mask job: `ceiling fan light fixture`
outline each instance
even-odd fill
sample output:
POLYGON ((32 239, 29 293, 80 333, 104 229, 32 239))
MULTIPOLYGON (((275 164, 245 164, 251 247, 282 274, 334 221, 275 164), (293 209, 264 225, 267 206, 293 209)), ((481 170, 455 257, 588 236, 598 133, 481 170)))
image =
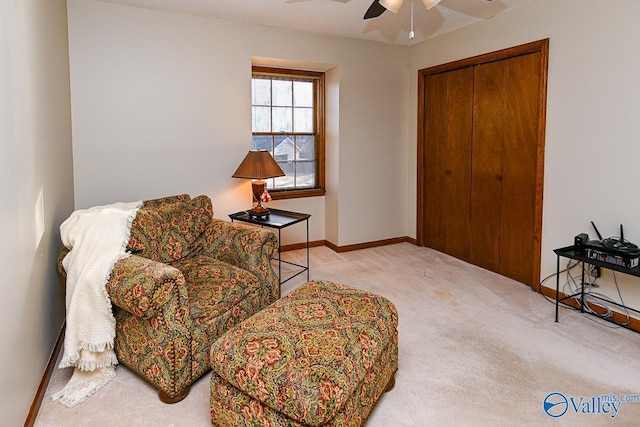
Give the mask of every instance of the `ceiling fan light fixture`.
POLYGON ((397 14, 403 3, 403 0, 380 0, 379 3, 384 7, 391 12, 395 14, 397 14))
POLYGON ((427 10, 428 10, 436 6, 441 0, 422 0, 423 3, 427 10))

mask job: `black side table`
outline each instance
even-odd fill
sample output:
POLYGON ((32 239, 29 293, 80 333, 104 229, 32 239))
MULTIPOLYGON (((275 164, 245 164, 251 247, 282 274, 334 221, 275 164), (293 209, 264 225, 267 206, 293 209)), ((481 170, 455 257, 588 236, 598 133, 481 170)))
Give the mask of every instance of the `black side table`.
POLYGON ((236 220, 264 227, 273 228, 278 230, 278 276, 281 285, 306 271, 307 273, 307 281, 309 281, 309 222, 310 214, 299 213, 275 209, 269 209, 270 213, 269 217, 262 219, 251 217, 246 211, 242 211, 228 215, 232 222, 236 220), (298 264, 281 259, 281 230, 292 225, 302 222, 306 221, 306 265, 298 264), (284 263, 302 268, 301 270, 282 281, 281 263, 284 263))
MULTIPOLYGON (((585 254, 581 252, 579 246, 571 246, 560 248, 554 250, 557 256, 556 271, 556 286, 555 309, 555 322, 558 322, 558 310, 559 304, 563 304, 567 305, 566 301, 575 298, 580 297, 580 312, 587 313, 628 329, 637 330, 629 327, 628 323, 621 323, 615 320, 614 317, 604 317, 589 311, 588 313, 584 308, 587 303, 585 300, 585 281, 586 269, 585 264, 588 264, 608 269, 636 277, 640 277, 640 266, 630 268, 589 258, 585 254), (561 299, 559 290, 560 286, 560 258, 562 257, 578 261, 582 264, 580 291, 571 295, 564 295, 561 299)), ((631 311, 640 315, 640 310, 625 305, 622 301, 619 303, 593 295, 589 295, 593 299, 598 300, 615 306, 627 312, 631 311)))

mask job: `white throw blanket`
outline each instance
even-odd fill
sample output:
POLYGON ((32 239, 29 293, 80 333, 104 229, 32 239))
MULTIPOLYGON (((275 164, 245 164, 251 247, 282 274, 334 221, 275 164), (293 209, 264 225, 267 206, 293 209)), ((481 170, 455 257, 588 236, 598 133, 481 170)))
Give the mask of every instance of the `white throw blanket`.
POLYGON ((66 284, 66 325, 63 356, 58 368, 74 367, 74 372, 66 387, 51 397, 68 407, 81 403, 111 380, 115 375, 115 366, 118 362, 113 348, 115 335, 115 319, 112 313, 110 300, 105 287, 116 261, 128 255, 126 249, 130 234, 131 224, 142 202, 118 203, 74 211, 60 227, 62 243, 71 251, 63 259, 62 263, 67 275, 66 284))

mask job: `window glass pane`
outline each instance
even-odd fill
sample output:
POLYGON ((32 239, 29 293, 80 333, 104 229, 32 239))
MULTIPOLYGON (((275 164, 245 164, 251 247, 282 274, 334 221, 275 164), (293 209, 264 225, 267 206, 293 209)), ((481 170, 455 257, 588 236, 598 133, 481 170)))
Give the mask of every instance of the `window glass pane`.
POLYGON ((257 150, 268 150, 266 151, 272 152, 272 136, 256 136, 254 135, 252 139, 252 149, 257 150))
POLYGON ((315 162, 313 161, 308 162, 296 162, 296 173, 295 184, 296 188, 313 188, 315 184, 315 162))
POLYGON ((296 160, 315 160, 315 156, 316 152, 315 147, 315 136, 298 136, 296 139, 296 145, 297 149, 296 154, 296 160))
POLYGON ((293 82, 285 80, 272 80, 272 88, 273 92, 272 101, 274 106, 292 106, 293 98, 293 82))
POLYGON ((253 112, 252 129, 253 132, 271 132, 271 107, 256 107, 252 107, 253 112))
POLYGON ((269 190, 273 189, 274 187, 274 179, 265 179, 266 185, 269 190))
POLYGON ((291 161, 295 160, 296 150, 295 144, 292 137, 282 136, 275 136, 274 139, 274 152, 273 156, 276 161, 291 161))
POLYGON ((313 132, 313 108, 294 108, 294 132, 313 132))
POLYGON ((299 81, 294 81, 293 85, 294 95, 294 107, 313 107, 314 100, 313 91, 313 82, 299 81))
POLYGON ((275 186, 277 188, 294 188, 294 175, 295 171, 293 162, 278 162, 278 164, 286 175, 286 176, 274 178, 275 186))
POLYGON ((293 108, 272 107, 272 111, 273 117, 273 122, 271 131, 275 133, 280 132, 292 132, 293 128, 293 108))
POLYGON ((258 78, 252 78, 252 105, 271 105, 271 83, 270 79, 258 78))

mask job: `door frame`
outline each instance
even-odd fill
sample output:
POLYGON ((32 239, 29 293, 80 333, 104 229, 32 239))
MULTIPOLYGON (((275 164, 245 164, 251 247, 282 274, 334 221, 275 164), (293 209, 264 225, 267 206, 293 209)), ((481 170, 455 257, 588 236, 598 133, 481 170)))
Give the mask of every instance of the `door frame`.
POLYGON ((424 118, 426 94, 425 78, 431 75, 455 70, 461 68, 473 66, 538 52, 541 54, 540 67, 539 107, 538 116, 536 181, 535 198, 535 215, 534 230, 533 269, 531 276, 532 290, 539 291, 540 281, 542 226, 542 214, 544 175, 544 155, 546 120, 549 38, 532 42, 431 67, 418 70, 417 143, 417 197, 416 240, 417 246, 426 246, 425 235, 425 228, 422 221, 425 215, 424 179, 425 173, 424 167, 428 154, 425 147, 425 122, 424 118))

